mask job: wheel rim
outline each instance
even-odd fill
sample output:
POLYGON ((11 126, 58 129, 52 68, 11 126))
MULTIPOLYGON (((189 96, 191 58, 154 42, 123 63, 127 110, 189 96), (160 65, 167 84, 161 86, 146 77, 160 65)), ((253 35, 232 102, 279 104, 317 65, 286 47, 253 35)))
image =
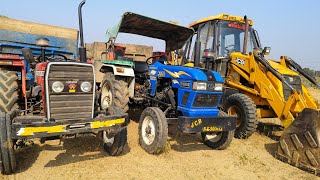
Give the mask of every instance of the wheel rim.
POLYGON ((101 107, 102 109, 106 109, 111 106, 113 98, 112 95, 111 89, 109 85, 107 84, 105 84, 102 89, 101 96, 101 107))
POLYGON ((209 141, 214 143, 219 141, 220 140, 222 136, 222 132, 216 132, 218 133, 214 133, 206 134, 205 139, 205 141, 209 141))
POLYGON ((108 138, 106 131, 103 131, 103 142, 108 145, 111 146, 114 142, 114 135, 112 138, 108 138))
POLYGON ((241 117, 240 110, 239 108, 235 106, 231 106, 228 110, 228 115, 233 116, 237 116, 236 123, 236 127, 238 128, 241 124, 241 117))
POLYGON ((148 116, 146 117, 145 117, 142 123, 142 129, 141 127, 142 134, 142 138, 145 144, 150 145, 154 142, 155 138, 155 125, 153 120, 152 117, 148 116))

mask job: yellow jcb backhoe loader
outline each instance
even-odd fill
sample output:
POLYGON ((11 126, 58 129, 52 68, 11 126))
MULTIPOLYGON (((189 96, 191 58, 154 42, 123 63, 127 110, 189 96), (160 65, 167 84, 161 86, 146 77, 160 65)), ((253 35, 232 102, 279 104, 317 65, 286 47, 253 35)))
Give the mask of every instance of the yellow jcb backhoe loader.
POLYGON ((285 56, 281 57, 280 61, 268 60, 264 58, 271 50, 267 47, 262 50, 257 31, 253 29, 253 21, 245 18, 223 14, 219 15, 205 18, 195 22, 190 25, 196 32, 192 38, 186 43, 182 60, 183 65, 198 67, 218 71, 225 79, 225 95, 223 98, 223 109, 230 114, 238 116, 237 127, 235 137, 240 138, 246 138, 256 131, 258 122, 258 118, 279 118, 282 124, 285 129, 280 139, 277 151, 275 157, 290 164, 300 168, 310 170, 317 174, 320 170, 320 164, 319 131, 320 126, 319 105, 306 88, 301 82, 302 75, 314 84, 318 86, 316 80, 305 72, 300 66, 291 59, 285 56))

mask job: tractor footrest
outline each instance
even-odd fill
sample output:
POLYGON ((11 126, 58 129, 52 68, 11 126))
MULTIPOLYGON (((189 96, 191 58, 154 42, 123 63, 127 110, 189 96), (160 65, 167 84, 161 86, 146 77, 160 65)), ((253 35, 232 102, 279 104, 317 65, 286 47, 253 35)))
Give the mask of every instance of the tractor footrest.
POLYGON ((189 133, 208 132, 229 131, 237 129, 236 128, 236 117, 232 116, 227 116, 207 117, 189 117, 182 116, 178 117, 178 129, 185 133, 189 133))

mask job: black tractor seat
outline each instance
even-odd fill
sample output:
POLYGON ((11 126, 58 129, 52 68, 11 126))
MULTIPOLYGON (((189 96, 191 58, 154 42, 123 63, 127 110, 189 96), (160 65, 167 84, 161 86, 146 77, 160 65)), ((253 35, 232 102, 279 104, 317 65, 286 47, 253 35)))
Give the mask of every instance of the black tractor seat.
POLYGON ((143 73, 148 72, 149 68, 147 63, 145 62, 135 61, 134 64, 134 72, 137 73, 143 73))

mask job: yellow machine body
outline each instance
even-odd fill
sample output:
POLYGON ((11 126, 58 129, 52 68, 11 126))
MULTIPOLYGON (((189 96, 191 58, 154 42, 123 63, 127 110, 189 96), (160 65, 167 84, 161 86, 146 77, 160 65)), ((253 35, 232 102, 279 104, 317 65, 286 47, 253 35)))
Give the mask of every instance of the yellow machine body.
MULTIPOLYGON (((320 122, 319 104, 304 85, 302 84, 300 74, 293 69, 287 64, 285 56, 281 57, 279 61, 271 60, 266 60, 267 64, 284 78, 280 79, 270 72, 266 66, 255 58, 255 52, 248 52, 250 53, 236 52, 230 53, 228 63, 215 64, 218 66, 226 66, 225 87, 236 89, 241 93, 245 94, 251 98, 257 107, 258 118, 279 118, 282 124, 285 129, 280 139, 278 149, 275 153, 275 157, 300 168, 306 169, 318 174, 320 170, 320 150, 319 146, 320 122), (290 84, 292 87, 291 89, 286 83, 290 84)), ((241 17, 224 14, 220 14, 206 18, 191 23, 189 27, 197 27, 197 25, 210 21, 219 20, 230 21, 245 24, 245 19, 241 17)), ((253 20, 248 20, 249 27, 253 26, 253 20)), ((193 63, 188 63, 187 66, 193 66, 193 63)))

